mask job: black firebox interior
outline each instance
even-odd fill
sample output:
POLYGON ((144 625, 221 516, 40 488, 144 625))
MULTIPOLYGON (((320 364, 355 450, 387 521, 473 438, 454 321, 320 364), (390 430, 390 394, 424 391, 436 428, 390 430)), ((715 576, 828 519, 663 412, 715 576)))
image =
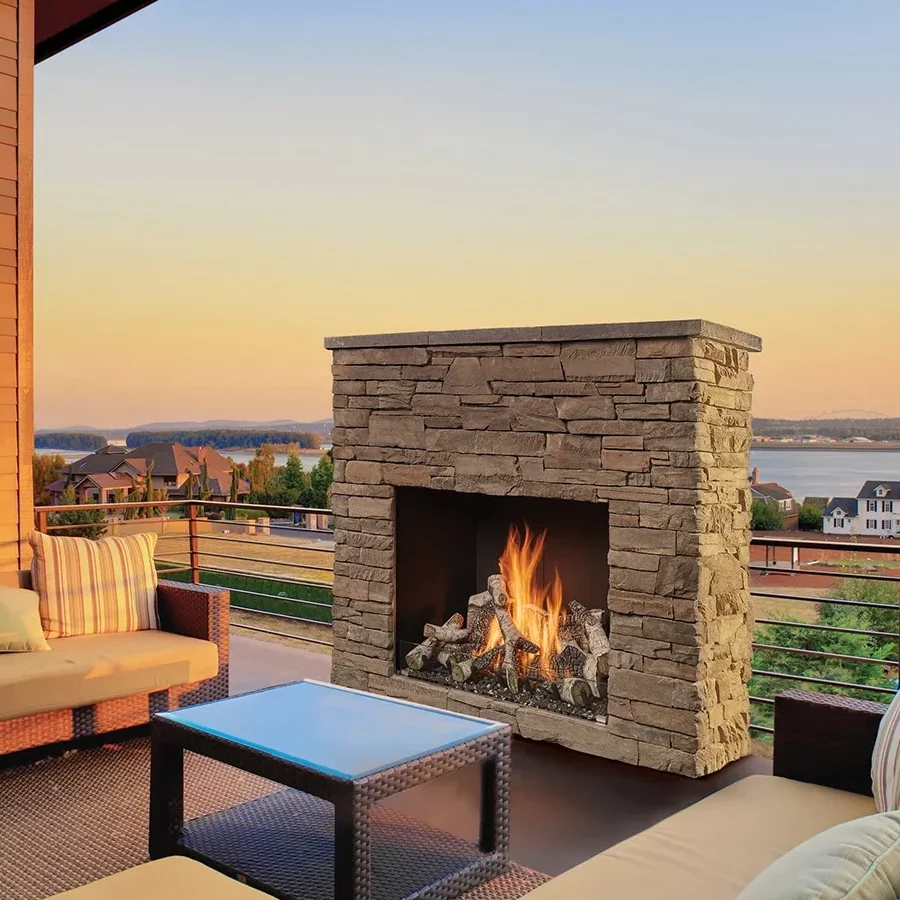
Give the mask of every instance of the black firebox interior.
POLYGON ((575 599, 590 608, 606 609, 609 580, 609 520, 607 504, 543 498, 492 496, 417 488, 398 488, 396 492, 396 636, 397 666, 402 669, 405 653, 422 640, 425 623, 443 624, 455 611, 465 615, 469 595, 485 590, 488 576, 499 572, 498 562, 506 543, 510 526, 529 526, 534 533, 546 530, 542 576, 549 585, 557 569, 562 579, 565 600, 575 599))

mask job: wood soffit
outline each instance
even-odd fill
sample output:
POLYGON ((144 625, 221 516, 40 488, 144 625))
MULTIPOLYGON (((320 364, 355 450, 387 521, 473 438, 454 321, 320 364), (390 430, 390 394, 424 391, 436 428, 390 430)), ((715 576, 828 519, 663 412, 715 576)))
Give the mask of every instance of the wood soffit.
POLYGON ((154 0, 35 0, 35 62, 40 62, 66 49, 151 4, 154 0))

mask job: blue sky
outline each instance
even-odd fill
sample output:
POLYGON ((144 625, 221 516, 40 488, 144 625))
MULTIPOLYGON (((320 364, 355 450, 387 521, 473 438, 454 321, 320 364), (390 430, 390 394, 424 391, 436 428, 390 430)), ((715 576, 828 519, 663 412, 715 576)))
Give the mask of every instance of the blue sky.
POLYGON ((862 406, 900 415, 900 400, 885 381, 883 360, 900 320, 900 176, 896 162, 900 154, 900 5, 892 2, 623 3, 591 2, 315 2, 160 0, 150 8, 38 67, 36 127, 36 347, 38 424, 59 426, 74 418, 103 425, 164 418, 319 416, 329 412, 329 373, 322 335, 373 331, 705 316, 763 335, 766 350, 756 362, 758 414, 802 414, 862 406), (155 343, 156 377, 134 366, 134 325, 155 343), (209 358, 231 358, 236 345, 253 370, 209 366, 209 358), (841 368, 822 364, 835 340, 851 355, 841 368), (72 367, 83 381, 77 411, 71 408, 72 367), (181 352, 190 337, 202 338, 207 356, 181 352), (93 343, 105 350, 86 359, 82 348, 93 343))

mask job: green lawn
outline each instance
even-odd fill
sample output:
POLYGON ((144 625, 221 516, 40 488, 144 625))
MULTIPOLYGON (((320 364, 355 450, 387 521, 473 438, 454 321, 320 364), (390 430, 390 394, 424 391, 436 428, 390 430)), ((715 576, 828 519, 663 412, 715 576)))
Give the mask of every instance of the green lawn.
MULTIPOLYGON (((281 614, 331 624, 332 590, 328 587, 310 586, 259 576, 231 574, 210 570, 200 570, 201 584, 220 586, 232 590, 232 606, 281 614), (328 606, 317 606, 305 601, 326 604, 328 606)), ((162 577, 177 581, 190 582, 190 573, 185 571, 169 574, 165 571, 173 566, 157 561, 157 567, 162 577)))

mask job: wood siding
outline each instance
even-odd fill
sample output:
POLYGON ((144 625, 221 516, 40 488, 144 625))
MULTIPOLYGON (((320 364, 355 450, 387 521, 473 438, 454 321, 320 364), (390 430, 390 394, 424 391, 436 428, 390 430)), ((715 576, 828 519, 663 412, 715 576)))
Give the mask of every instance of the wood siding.
POLYGON ((33 408, 32 284, 33 280, 33 140, 34 0, 0 0, 0 583, 17 584, 15 572, 30 562, 27 538, 33 525, 32 490, 33 408))

